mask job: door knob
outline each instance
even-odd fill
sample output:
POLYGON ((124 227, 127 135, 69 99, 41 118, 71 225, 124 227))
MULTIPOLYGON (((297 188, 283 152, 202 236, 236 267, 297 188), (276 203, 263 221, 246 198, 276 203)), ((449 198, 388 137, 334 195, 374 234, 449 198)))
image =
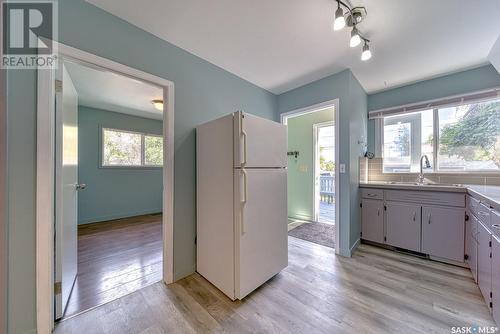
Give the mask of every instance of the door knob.
POLYGON ((78 183, 80 184, 76 184, 76 190, 84 190, 86 188, 86 184, 84 183, 78 183))

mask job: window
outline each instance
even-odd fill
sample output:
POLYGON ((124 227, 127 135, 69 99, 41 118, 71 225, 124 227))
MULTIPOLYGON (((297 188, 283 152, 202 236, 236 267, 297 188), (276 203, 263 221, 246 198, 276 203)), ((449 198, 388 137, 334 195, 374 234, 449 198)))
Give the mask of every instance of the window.
POLYGON ((101 165, 104 167, 160 167, 163 163, 163 139, 161 136, 115 129, 102 128, 102 161, 101 165))
POLYGON ((400 116, 393 116, 384 118, 383 128, 383 142, 384 172, 415 172, 419 170, 419 161, 422 154, 427 154, 432 164, 433 158, 433 110, 427 110, 419 112, 400 116))
POLYGON ((400 115, 384 117, 381 123, 381 134, 384 163, 384 172, 419 172, 419 158, 425 154, 429 157, 431 164, 431 171, 440 172, 467 172, 500 171, 500 98, 487 101, 468 104, 461 104, 400 115))

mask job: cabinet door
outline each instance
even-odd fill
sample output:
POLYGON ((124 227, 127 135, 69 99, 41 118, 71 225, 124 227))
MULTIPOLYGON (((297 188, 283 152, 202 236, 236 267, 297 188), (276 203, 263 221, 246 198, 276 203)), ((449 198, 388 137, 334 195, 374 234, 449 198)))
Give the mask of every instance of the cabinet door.
POLYGON ((478 261, 478 244, 476 240, 477 239, 472 238, 470 243, 468 253, 469 251, 469 267, 472 273, 473 278, 476 283, 478 282, 477 259, 478 261))
POLYGON ((388 202, 386 206, 386 243, 393 246, 419 252, 420 250, 421 236, 421 206, 419 205, 393 202, 388 202))
POLYGON ((476 217, 469 211, 468 213, 469 219, 466 223, 466 252, 468 256, 467 262, 472 273, 475 282, 477 283, 477 246, 478 248, 477 239, 477 225, 478 223, 476 217))
POLYGON ((492 249, 491 247, 492 254, 492 260, 491 258, 492 266, 492 298, 493 310, 492 308, 493 317, 497 324, 500 324, 500 240, 496 236, 492 236, 492 249))
POLYGON ((491 246, 490 248, 491 235, 488 229, 480 222, 478 225, 478 234, 477 238, 478 244, 478 284, 483 295, 487 303, 491 302, 490 301, 491 283, 491 275, 492 271, 490 253, 491 255, 491 246))
POLYGON ((444 207, 424 206, 422 209, 422 252, 429 255, 459 262, 464 262, 464 236, 465 212, 463 208, 452 208, 444 207))
POLYGON ((377 200, 364 199, 362 202, 362 208, 361 212, 362 220, 362 239, 363 239, 380 243, 384 242, 383 215, 383 201, 377 200))

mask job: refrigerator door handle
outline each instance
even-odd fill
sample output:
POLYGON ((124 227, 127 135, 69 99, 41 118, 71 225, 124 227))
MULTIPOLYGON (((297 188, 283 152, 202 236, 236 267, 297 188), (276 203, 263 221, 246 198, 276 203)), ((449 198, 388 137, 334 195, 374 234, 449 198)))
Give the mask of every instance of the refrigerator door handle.
POLYGON ((240 120, 239 124, 240 136, 242 137, 243 141, 242 140, 243 146, 243 159, 240 164, 241 164, 242 168, 247 162, 247 134, 244 129, 243 122, 243 120, 244 116, 242 112, 240 114, 240 120))
POLYGON ((241 228, 242 234, 246 233, 245 223, 244 218, 244 208, 246 204, 247 200, 247 175, 246 171, 243 169, 241 170, 243 177, 243 199, 240 200, 241 208, 240 215, 241 215, 240 219, 241 223, 241 228))
POLYGON ((242 168, 247 162, 247 134, 242 128, 242 136, 244 140, 243 143, 243 157, 242 168))

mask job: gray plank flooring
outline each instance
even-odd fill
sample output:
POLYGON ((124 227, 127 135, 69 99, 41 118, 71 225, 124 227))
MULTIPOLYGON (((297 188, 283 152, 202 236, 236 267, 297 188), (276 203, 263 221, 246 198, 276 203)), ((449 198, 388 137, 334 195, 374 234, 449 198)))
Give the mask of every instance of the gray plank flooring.
POLYGON ((333 249, 289 237, 289 266, 283 271, 242 301, 232 302, 200 275, 194 274, 166 287, 162 282, 147 287, 58 324, 55 333, 121 333, 346 333, 451 333, 451 326, 495 326, 488 309, 470 272, 466 269, 410 256, 362 244, 351 259, 335 256, 333 249))

